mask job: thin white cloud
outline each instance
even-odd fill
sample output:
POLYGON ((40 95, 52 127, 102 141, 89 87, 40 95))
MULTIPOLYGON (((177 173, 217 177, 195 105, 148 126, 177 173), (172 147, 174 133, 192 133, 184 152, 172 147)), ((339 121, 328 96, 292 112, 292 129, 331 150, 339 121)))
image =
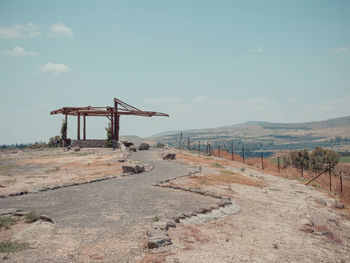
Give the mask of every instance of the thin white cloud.
POLYGON ((332 49, 334 52, 339 53, 347 52, 348 50, 348 48, 343 46, 339 47, 337 47, 332 49))
POLYGON ((3 53, 4 55, 9 56, 35 56, 39 54, 35 52, 33 52, 27 51, 23 48, 19 46, 15 46, 12 50, 4 50, 3 53))
POLYGON ((35 37, 40 35, 41 34, 38 30, 39 28, 40 27, 32 23, 28 23, 26 24, 17 24, 10 26, 4 26, 0 27, 0 38, 8 38, 6 39, 12 38, 31 37, 35 37))
POLYGON ((208 102, 208 98, 205 96, 198 96, 194 98, 193 101, 193 102, 198 103, 206 103, 208 102))
POLYGON ((259 47, 255 47, 257 48, 250 48, 249 47, 248 52, 263 52, 263 48, 259 47))
POLYGON ((162 104, 177 103, 182 101, 183 100, 182 98, 174 97, 162 97, 160 98, 146 98, 143 100, 145 103, 152 104, 162 104))
POLYGON ((67 26, 62 23, 57 23, 52 25, 51 25, 48 36, 50 37, 67 36, 73 36, 74 34, 74 33, 71 28, 67 26))
POLYGON ((61 73, 69 71, 70 69, 69 67, 63 64, 55 64, 51 62, 48 62, 46 65, 40 66, 39 67, 40 70, 44 72, 50 72, 56 75, 60 74, 61 73))

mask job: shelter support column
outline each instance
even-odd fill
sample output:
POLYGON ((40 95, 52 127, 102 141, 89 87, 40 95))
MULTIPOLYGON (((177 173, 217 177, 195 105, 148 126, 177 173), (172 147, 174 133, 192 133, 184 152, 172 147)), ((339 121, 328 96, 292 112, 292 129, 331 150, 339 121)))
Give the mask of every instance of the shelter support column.
POLYGON ((77 140, 80 140, 80 113, 78 113, 77 118, 77 140))
POLYGON ((115 132, 116 136, 116 140, 119 141, 119 126, 120 116, 119 115, 115 116, 117 117, 115 121, 116 125, 115 124, 116 129, 115 127, 116 131, 115 132))
POLYGON ((111 125, 111 133, 113 140, 115 138, 114 135, 115 137, 114 130, 114 117, 112 112, 110 117, 111 125))
POLYGON ((115 100, 114 102, 114 106, 115 110, 114 117, 114 134, 113 138, 118 141, 119 141, 119 121, 118 108, 118 104, 115 100))
POLYGON ((86 140, 86 116, 84 113, 83 120, 83 140, 86 140))
POLYGON ((67 132, 68 128, 68 115, 66 112, 65 117, 66 128, 65 131, 65 138, 62 139, 66 140, 67 138, 67 134, 68 136, 67 132))

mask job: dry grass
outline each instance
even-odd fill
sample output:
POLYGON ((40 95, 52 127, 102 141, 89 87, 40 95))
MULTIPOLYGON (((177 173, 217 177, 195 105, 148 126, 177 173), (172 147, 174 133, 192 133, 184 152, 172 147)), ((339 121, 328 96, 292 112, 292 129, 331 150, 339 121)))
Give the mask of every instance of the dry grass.
MULTIPOLYGON (((315 180, 311 185, 314 186, 320 190, 327 191, 332 194, 334 198, 338 199, 345 204, 346 208, 343 212, 350 214, 350 179, 349 172, 343 164, 337 166, 336 171, 332 175, 332 188, 331 193, 329 190, 329 174, 324 174, 315 180), (340 169, 342 170, 343 186, 343 193, 340 195, 340 179, 338 175, 340 169)), ((242 158, 238 155, 234 155, 234 162, 231 161, 231 154, 222 150, 219 157, 224 159, 218 160, 206 157, 195 156, 187 154, 178 154, 178 160, 188 162, 192 162, 200 164, 207 164, 213 167, 228 166, 237 168, 238 162, 242 162, 242 158)), ((318 174, 306 171, 303 172, 303 177, 302 179, 300 169, 292 168, 282 168, 282 163, 280 169, 280 173, 278 173, 278 165, 270 161, 270 159, 264 158, 264 170, 270 174, 284 178, 293 179, 298 179, 302 183, 306 183, 318 174)), ((255 169, 261 170, 261 158, 245 158, 245 165, 251 166, 255 169)))
POLYGON ((239 184, 257 187, 264 187, 268 185, 264 182, 260 181, 256 179, 241 175, 232 172, 228 170, 224 170, 219 174, 210 174, 202 176, 193 176, 189 177, 193 180, 193 184, 198 187, 198 185, 207 185, 205 186, 220 185, 239 184))
POLYGON ((148 252, 141 260, 139 263, 165 263, 166 257, 170 255, 169 253, 155 253, 153 254, 148 252))

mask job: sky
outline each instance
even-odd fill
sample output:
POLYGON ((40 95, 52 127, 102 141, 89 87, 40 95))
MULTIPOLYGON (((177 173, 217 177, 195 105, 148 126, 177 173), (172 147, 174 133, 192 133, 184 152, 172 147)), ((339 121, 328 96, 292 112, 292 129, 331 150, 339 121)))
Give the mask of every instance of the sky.
MULTIPOLYGON (((141 109, 168 113, 170 117, 151 117, 121 116, 121 134, 147 136, 166 131, 216 127, 252 121, 295 122, 313 121, 350 115, 350 1, 324 0, 284 0, 208 1, 204 0, 94 1, 12 1, 1 0, 0 5, 0 144, 25 143, 44 141, 60 133, 63 115, 50 115, 50 111, 67 106, 112 106, 114 96, 141 109)), ((105 129, 109 121, 103 117, 92 117, 87 119, 87 139, 106 138, 105 129)), ((68 117, 68 134, 71 139, 76 139, 76 117, 68 117)))

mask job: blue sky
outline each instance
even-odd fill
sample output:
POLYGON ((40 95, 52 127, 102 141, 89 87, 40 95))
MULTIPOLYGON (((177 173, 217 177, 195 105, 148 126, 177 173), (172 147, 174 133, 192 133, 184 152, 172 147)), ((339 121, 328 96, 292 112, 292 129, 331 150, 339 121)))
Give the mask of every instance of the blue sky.
MULTIPOLYGON (((66 106, 99 106, 112 105, 113 96, 119 98, 139 108, 169 113, 171 118, 121 117, 121 134, 130 134, 146 136, 168 130, 176 130, 222 126, 253 120, 287 122, 301 122, 350 115, 350 1, 310 1, 177 1, 0 1, 0 117, 1 123, 0 144, 22 142, 45 141, 59 133, 62 115, 49 116, 49 111, 66 106)), ((87 118, 87 138, 105 138, 106 118, 87 118)), ((76 119, 70 116, 68 125, 70 138, 76 138, 76 119)))

